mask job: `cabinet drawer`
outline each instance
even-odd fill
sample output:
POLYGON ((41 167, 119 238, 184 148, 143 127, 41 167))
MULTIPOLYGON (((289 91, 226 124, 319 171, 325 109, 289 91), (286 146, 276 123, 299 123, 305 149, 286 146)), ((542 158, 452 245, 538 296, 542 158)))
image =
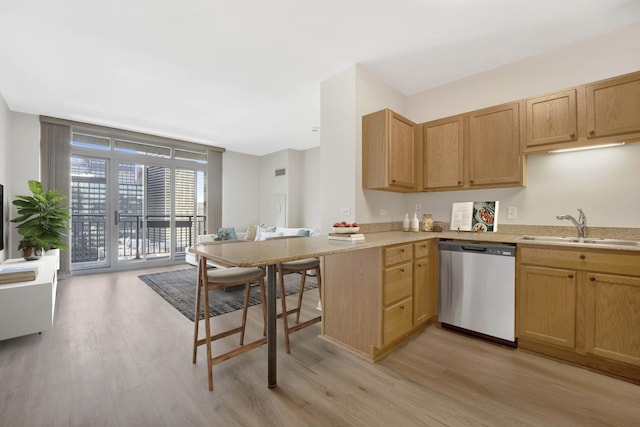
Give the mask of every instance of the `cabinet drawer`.
POLYGON ((563 249, 555 249, 535 247, 519 246, 519 261, 523 264, 540 265, 554 267, 593 271, 629 275, 640 275, 640 252, 604 251, 600 251, 586 248, 573 250, 563 249))
POLYGON ((416 243, 413 246, 415 259, 416 258, 420 258, 427 257, 429 256, 430 241, 426 241, 422 242, 416 243))
POLYGON ((385 266, 391 265, 412 260, 413 256, 411 243, 406 245, 390 247, 384 249, 384 260, 385 266))
POLYGON ((387 345, 399 338, 410 331, 412 327, 413 310, 412 307, 413 305, 412 298, 408 298, 389 307, 384 310, 384 345, 387 345))
POLYGON ((410 297, 412 294, 413 282, 413 267, 412 263, 402 264, 402 265, 385 270, 384 275, 384 294, 383 303, 385 306, 393 302, 403 298, 410 297))

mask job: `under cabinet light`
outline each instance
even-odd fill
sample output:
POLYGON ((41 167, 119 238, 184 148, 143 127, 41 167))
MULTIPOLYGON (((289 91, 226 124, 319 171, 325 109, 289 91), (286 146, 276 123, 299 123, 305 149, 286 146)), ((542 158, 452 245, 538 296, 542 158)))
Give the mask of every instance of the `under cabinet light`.
POLYGON ((577 151, 581 151, 595 149, 606 148, 625 145, 625 142, 616 142, 618 143, 614 143, 581 147, 562 149, 551 150, 547 153, 551 154, 558 153, 563 153, 577 151))

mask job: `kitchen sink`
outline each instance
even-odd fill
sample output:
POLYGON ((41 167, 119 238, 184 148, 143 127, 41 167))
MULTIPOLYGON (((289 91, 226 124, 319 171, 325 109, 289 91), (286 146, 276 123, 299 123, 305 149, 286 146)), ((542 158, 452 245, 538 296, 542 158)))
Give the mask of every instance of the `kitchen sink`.
POLYGON ((640 247, 640 241, 615 239, 593 238, 562 237, 558 236, 530 236, 522 236, 515 239, 517 241, 533 241, 542 243, 546 242, 563 243, 575 244, 587 246, 613 246, 636 247, 640 247))

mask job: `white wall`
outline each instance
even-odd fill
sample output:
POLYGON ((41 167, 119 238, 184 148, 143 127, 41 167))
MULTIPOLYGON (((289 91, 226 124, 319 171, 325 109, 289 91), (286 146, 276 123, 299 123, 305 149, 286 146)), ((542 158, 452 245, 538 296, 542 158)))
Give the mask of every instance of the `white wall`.
POLYGON ((288 219, 288 212, 287 206, 290 202, 289 189, 289 150, 284 150, 260 157, 260 223, 267 225, 277 225, 286 226, 288 219), (278 220, 276 214, 280 218, 282 213, 276 213, 273 204, 275 195, 285 195, 284 217, 284 222, 277 224, 278 220), (283 176, 275 176, 275 169, 285 169, 286 174, 283 176))
POLYGON ((320 188, 321 232, 327 233, 333 223, 342 220, 350 222, 356 220, 356 172, 359 162, 356 157, 356 127, 360 122, 356 118, 356 103, 355 99, 356 85, 356 67, 354 66, 326 80, 321 83, 321 125, 320 166, 322 183, 320 188), (343 214, 343 209, 348 209, 349 214, 343 214))
MULTIPOLYGON (((576 208, 583 208, 592 226, 640 227, 640 192, 637 188, 640 178, 640 170, 637 166, 640 155, 640 143, 612 149, 556 155, 528 155, 527 188, 421 193, 404 195, 401 202, 396 195, 370 191, 364 192, 363 208, 356 213, 360 222, 378 222, 381 217, 374 215, 381 209, 394 210, 394 219, 400 203, 404 202, 403 209, 413 213, 416 203, 421 203, 423 213, 432 212, 436 220, 449 222, 451 203, 458 201, 497 200, 501 202, 500 223, 551 225, 563 225, 554 216, 564 213, 576 214, 576 208), (518 207, 518 219, 507 220, 506 210, 508 206, 518 207)), ((640 70, 640 23, 619 30, 443 86, 406 98, 404 114, 418 123, 561 89, 572 86, 640 70)), ((358 159, 358 170, 362 162, 358 159)))
POLYGON ((260 201, 260 223, 267 225, 276 225, 277 214, 274 210, 274 195, 285 195, 285 226, 290 227, 296 227, 319 228, 320 220, 317 213, 319 204, 318 196, 319 188, 319 160, 318 156, 319 148, 302 151, 288 149, 260 157, 260 191, 259 195, 260 201), (275 176, 275 169, 285 169, 285 176, 275 176))
POLYGON ((249 225, 259 223, 260 203, 259 195, 260 183, 260 157, 225 150, 223 154, 222 189, 222 226, 227 227, 235 227, 237 232, 246 231, 249 225))
POLYGON ((10 204, 8 195, 10 188, 8 181, 9 173, 8 174, 9 161, 8 156, 9 134, 10 113, 2 94, 0 94, 0 184, 4 184, 4 198, 0 203, 3 203, 3 215, 1 219, 3 226, 3 233, 0 237, 3 241, 4 250, 0 250, 0 264, 8 258, 7 253, 9 253, 8 242, 7 238, 9 227, 9 208, 10 204))
POLYGON ((321 208, 323 201, 321 200, 322 184, 322 173, 320 161, 320 147, 315 147, 302 152, 303 162, 304 167, 301 172, 302 184, 301 204, 302 208, 302 219, 301 223, 306 227, 315 229, 320 227, 322 223, 322 213, 321 208))

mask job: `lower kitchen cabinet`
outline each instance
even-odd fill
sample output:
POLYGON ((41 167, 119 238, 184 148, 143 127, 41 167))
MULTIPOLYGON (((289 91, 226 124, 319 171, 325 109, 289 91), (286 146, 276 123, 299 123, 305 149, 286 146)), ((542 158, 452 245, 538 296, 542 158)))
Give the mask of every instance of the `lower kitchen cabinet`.
POLYGON ((589 272, 585 283, 586 291, 586 343, 585 347, 587 352, 597 356, 633 365, 640 366, 640 277, 633 277, 593 273, 589 272))
POLYGON ((437 280, 437 239, 362 250, 325 256, 323 268, 323 311, 322 333, 324 338, 366 359, 374 362, 429 324, 436 314, 437 280))
POLYGON ((519 298, 519 337, 552 344, 571 349, 575 348, 576 287, 576 271, 532 266, 521 266, 520 271, 519 298))
POLYGON ((416 325, 426 322, 436 317, 438 304, 438 240, 434 239, 422 242, 415 243, 413 250, 414 257, 413 268, 413 300, 414 304, 413 313, 413 322, 416 325))
POLYGON ((599 370, 640 383, 640 294, 640 252, 588 249, 572 249, 518 245, 517 326, 519 347, 599 370))
POLYGON ((411 331, 413 324, 413 249, 411 244, 383 248, 384 267, 382 284, 383 300, 383 346, 389 346, 396 340, 411 331))

